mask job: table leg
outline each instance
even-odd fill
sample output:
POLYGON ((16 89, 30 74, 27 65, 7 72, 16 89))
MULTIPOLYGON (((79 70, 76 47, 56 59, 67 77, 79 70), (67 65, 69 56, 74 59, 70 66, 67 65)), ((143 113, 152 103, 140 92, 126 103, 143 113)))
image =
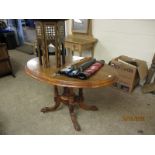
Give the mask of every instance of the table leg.
POLYGON ((58 87, 56 86, 54 86, 54 97, 55 105, 52 107, 45 107, 41 109, 41 112, 46 113, 44 112, 48 112, 55 111, 60 105, 60 101, 58 91, 58 87))
POLYGON ((74 55, 74 51, 73 51, 69 48, 67 48, 68 54, 69 55, 75 56, 74 55))
POLYGON ((74 56, 74 51, 72 51, 72 56, 74 56))
POLYGON ((97 111, 99 109, 97 107, 93 105, 89 105, 84 103, 83 90, 81 87, 79 90, 79 104, 80 108, 81 108, 85 110, 97 111))
POLYGON ((11 62, 10 61, 9 59, 9 64, 11 71, 12 76, 15 78, 16 77, 13 71, 11 62))
POLYGON ((94 57, 94 46, 91 51, 92 57, 93 59, 94 57))
POLYGON ((75 129, 75 130, 80 131, 81 130, 80 126, 77 121, 76 112, 75 114, 74 107, 75 109, 74 105, 68 105, 71 118, 73 125, 75 129))
POLYGON ((46 113, 44 112, 49 112, 54 111, 59 107, 61 102, 68 106, 71 119, 74 127, 76 131, 80 131, 81 129, 79 123, 78 123, 75 111, 75 106, 77 105, 81 108, 86 110, 90 110, 95 111, 99 109, 95 106, 93 105, 88 105, 83 102, 84 101, 83 90, 81 87, 79 90, 79 94, 77 95, 74 93, 73 88, 64 87, 64 90, 62 95, 59 95, 58 91, 58 87, 56 86, 54 86, 54 91, 55 97, 54 95, 55 105, 52 107, 46 107, 41 109, 41 112, 46 113))
POLYGON ((77 103, 76 102, 76 96, 74 92, 73 93, 73 88, 70 88, 64 87, 64 91, 62 96, 61 97, 61 101, 66 104, 68 105, 69 110, 72 122, 75 129, 75 130, 80 131, 81 129, 79 124, 78 123, 75 111, 75 107, 77 103))
POLYGON ((82 57, 82 50, 80 50, 79 53, 80 57, 82 57))

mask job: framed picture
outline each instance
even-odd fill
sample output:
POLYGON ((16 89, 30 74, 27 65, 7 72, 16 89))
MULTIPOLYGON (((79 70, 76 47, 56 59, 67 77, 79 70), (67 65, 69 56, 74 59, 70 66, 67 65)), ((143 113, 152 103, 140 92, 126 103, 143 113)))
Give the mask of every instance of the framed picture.
POLYGON ((88 33, 88 29, 89 19, 73 19, 72 22, 72 32, 75 33, 80 33, 87 34, 88 33))

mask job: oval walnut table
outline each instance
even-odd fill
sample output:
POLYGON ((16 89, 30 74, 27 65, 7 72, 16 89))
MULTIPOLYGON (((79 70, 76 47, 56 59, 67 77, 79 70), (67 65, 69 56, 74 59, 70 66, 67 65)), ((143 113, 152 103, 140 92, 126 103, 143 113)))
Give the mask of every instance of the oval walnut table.
MULTIPOLYGON (((25 70, 27 74, 35 79, 42 81, 54 86, 54 97, 55 105, 52 107, 46 107, 41 109, 41 112, 46 112, 55 111, 60 105, 62 103, 66 104, 68 106, 72 122, 73 122, 74 129, 78 131, 80 130, 80 126, 77 121, 75 112, 74 110, 75 106, 79 106, 81 108, 86 110, 90 110, 94 111, 98 110, 96 106, 92 105, 84 104, 83 88, 96 88, 101 87, 108 86, 112 85, 115 81, 116 80, 113 69, 107 65, 106 64, 96 73, 90 78, 86 80, 82 80, 74 78, 72 78, 57 74, 55 73, 61 68, 56 68, 55 57, 50 57, 52 63, 50 68, 43 68, 39 63, 39 62, 38 58, 34 58, 28 61, 25 70), (58 91, 58 86, 63 87, 63 93, 60 95, 58 91), (75 94, 73 90, 75 88, 79 89, 78 95, 75 94)), ((76 56, 72 56, 74 57, 66 57, 66 60, 67 64, 70 64, 77 61, 80 57, 76 56)))

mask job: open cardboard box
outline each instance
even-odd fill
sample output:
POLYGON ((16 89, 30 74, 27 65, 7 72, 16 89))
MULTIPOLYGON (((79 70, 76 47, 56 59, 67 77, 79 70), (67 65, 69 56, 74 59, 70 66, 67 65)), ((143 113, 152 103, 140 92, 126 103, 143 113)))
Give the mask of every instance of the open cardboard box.
POLYGON ((110 64, 110 66, 114 67, 117 72, 118 80, 114 85, 115 86, 118 88, 127 92, 132 92, 132 91, 139 83, 141 81, 145 80, 146 77, 148 73, 148 67, 145 61, 133 58, 131 58, 127 56, 121 55, 123 56, 120 56, 111 60, 109 64, 110 64))

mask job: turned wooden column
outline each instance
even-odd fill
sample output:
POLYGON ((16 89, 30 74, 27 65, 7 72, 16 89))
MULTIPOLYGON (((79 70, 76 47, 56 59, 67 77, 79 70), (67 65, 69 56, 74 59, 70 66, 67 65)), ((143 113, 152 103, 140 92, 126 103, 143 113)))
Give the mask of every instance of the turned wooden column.
POLYGON ((95 111, 99 109, 97 107, 93 105, 89 105, 84 103, 83 90, 82 88, 79 89, 79 93, 77 96, 74 92, 73 88, 65 87, 64 88, 62 95, 60 95, 58 91, 58 87, 56 86, 54 86, 54 99, 55 103, 54 106, 50 107, 45 107, 41 109, 41 112, 46 113, 46 112, 55 111, 60 105, 60 103, 62 103, 68 106, 69 111, 71 119, 72 122, 75 129, 75 130, 80 131, 81 129, 79 124, 77 120, 75 109, 76 106, 78 106, 83 109, 86 110, 90 110, 95 111))

